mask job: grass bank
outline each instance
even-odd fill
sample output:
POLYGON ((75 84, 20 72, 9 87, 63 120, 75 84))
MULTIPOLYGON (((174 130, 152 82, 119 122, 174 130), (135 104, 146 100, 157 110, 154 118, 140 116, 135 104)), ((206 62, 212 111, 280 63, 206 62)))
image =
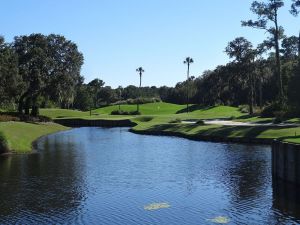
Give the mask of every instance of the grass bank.
MULTIPOLYGON (((255 140, 259 142, 270 142, 274 139, 278 139, 289 142, 296 143, 300 143, 300 127, 291 128, 281 127, 271 127, 263 126, 264 123, 271 123, 273 118, 250 117, 246 114, 241 113, 238 108, 226 106, 208 107, 202 107, 192 104, 187 115, 185 106, 166 103, 148 103, 139 106, 143 116, 110 116, 111 111, 118 109, 118 106, 110 106, 94 110, 92 116, 87 116, 85 111, 78 114, 78 111, 64 110, 64 117, 74 118, 74 117, 87 120, 122 120, 126 119, 130 120, 136 124, 131 130, 136 133, 183 136, 187 138, 196 139, 208 139, 238 141, 244 140, 246 142, 255 140), (261 123, 262 126, 251 127, 243 126, 230 126, 212 125, 190 124, 183 123, 180 121, 187 120, 216 119, 231 119, 236 121, 261 123)), ((50 110, 44 109, 44 115, 49 115, 53 118, 61 118, 61 110, 50 110)), ((122 105, 121 110, 131 111, 136 109, 134 105, 122 105)), ((287 122, 295 122, 300 120, 296 118, 287 122)))
POLYGON ((180 136, 183 137, 198 140, 204 140, 227 141, 237 142, 254 143, 271 143, 274 139, 278 139, 286 142, 295 143, 300 143, 300 127, 289 128, 279 127, 255 126, 256 127, 238 126, 231 126, 209 125, 186 124, 178 123, 157 123, 154 121, 151 123, 140 123, 136 126, 131 129, 135 133, 147 134, 168 135, 180 136))
MULTIPOLYGON (((241 142, 253 142, 265 143, 270 142, 274 139, 279 139, 287 142, 300 143, 300 127, 287 128, 285 127, 277 127, 257 126, 253 127, 241 126, 229 126, 194 124, 184 123, 181 121, 188 120, 217 119, 229 119, 246 122, 267 123, 271 122, 273 118, 268 118, 250 117, 240 112, 238 108, 226 106, 208 107, 201 107, 196 105, 192 105, 187 115, 185 106, 159 102, 161 103, 152 103, 140 105, 142 116, 113 116, 109 114, 114 110, 118 110, 118 106, 110 106, 98 109, 92 111, 92 116, 87 112, 83 112, 74 110, 58 109, 41 109, 41 115, 48 116, 57 121, 62 120, 68 120, 93 121, 83 124, 107 124, 104 120, 113 121, 108 125, 112 124, 118 126, 119 121, 131 121, 135 126, 131 128, 132 132, 143 134, 170 135, 199 140, 232 141, 241 142)), ((0 122, 0 135, 10 150, 20 153, 25 153, 31 151, 32 142, 41 136, 51 133, 67 129, 66 127, 54 123, 44 124, 37 124, 18 122, 0 122)), ((136 105, 122 105, 121 109, 125 111, 132 111, 136 109, 136 105)), ((296 118, 289 122, 296 122, 300 120, 296 118)))
POLYGON ((28 153, 32 151, 32 143, 37 139, 42 136, 52 133, 68 129, 68 128, 58 124, 54 123, 35 123, 15 122, 0 122, 0 135, 2 132, 3 139, 6 143, 8 150, 15 153, 28 153))

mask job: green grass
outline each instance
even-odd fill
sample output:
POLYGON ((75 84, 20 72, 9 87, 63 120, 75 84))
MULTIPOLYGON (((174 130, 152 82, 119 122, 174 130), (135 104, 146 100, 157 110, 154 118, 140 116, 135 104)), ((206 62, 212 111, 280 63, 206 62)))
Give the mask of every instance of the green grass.
MULTIPOLYGON (((155 103, 141 104, 140 107, 140 111, 142 115, 160 115, 175 114, 179 111, 185 108, 185 106, 183 105, 179 105, 167 103, 159 102, 160 103, 155 103)), ((94 110, 93 109, 93 113, 104 114, 108 115, 109 113, 110 115, 112 111, 120 109, 118 105, 114 106, 110 106, 101 108, 94 110)), ((121 110, 126 111, 134 111, 138 108, 137 107, 136 105, 121 105, 121 110)))
POLYGON ((195 136, 199 135, 203 136, 220 137, 241 138, 245 137, 249 138, 266 139, 279 139, 283 141, 295 143, 300 143, 300 127, 291 128, 273 127, 254 127, 232 126, 208 125, 185 124, 179 123, 168 123, 168 120, 162 121, 157 121, 155 119, 147 123, 140 123, 132 129, 136 131, 151 132, 159 132, 161 131, 171 133, 180 133, 184 135, 191 136, 195 136))
MULTIPOLYGON (((237 138, 244 137, 270 139, 282 139, 280 140, 296 143, 300 143, 300 127, 291 128, 257 127, 243 127, 210 125, 185 124, 180 122, 183 120, 190 120, 213 119, 221 118, 224 119, 232 119, 236 121, 266 123, 272 122, 272 118, 251 117, 246 114, 241 113, 238 108, 226 106, 206 107, 202 107, 195 105, 191 105, 189 114, 186 113, 186 106, 159 102, 161 103, 152 103, 140 105, 141 116, 114 116, 110 115, 111 111, 118 110, 118 106, 110 106, 97 109, 92 111, 92 116, 89 116, 89 112, 83 112, 75 110, 59 109, 41 109, 40 114, 54 119, 71 118, 91 119, 118 120, 129 119, 137 124, 133 129, 137 131, 151 132, 156 131, 163 131, 171 133, 181 133, 188 136, 204 135, 209 136, 237 138)), ((0 123, 0 133, 2 132, 6 138, 10 148, 19 152, 29 152, 31 149, 31 143, 40 136, 66 129, 65 127, 55 124, 36 124, 16 122, 8 122, 4 123, 0 123)), ((132 111, 136 110, 136 105, 122 105, 121 108, 124 111, 132 111)), ((293 119, 289 121, 295 123, 300 121, 299 119, 293 119)))
POLYGON ((26 153, 31 152, 32 148, 32 142, 41 136, 60 131, 69 129, 65 127, 58 124, 52 123, 42 123, 38 124, 21 122, 0 122, 0 133, 2 133, 6 139, 9 149, 14 152, 19 153, 26 153))

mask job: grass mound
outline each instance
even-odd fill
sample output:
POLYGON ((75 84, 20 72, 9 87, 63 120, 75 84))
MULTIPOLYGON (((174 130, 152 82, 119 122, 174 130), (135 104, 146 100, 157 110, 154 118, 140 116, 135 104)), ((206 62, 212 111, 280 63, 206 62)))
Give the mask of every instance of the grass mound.
POLYGON ((0 122, 0 133, 2 133, 2 138, 4 137, 6 141, 6 146, 10 148, 9 150, 12 150, 18 153, 26 153, 31 151, 32 147, 32 142, 41 136, 60 131, 68 129, 66 127, 53 123, 35 123, 15 122, 0 122))

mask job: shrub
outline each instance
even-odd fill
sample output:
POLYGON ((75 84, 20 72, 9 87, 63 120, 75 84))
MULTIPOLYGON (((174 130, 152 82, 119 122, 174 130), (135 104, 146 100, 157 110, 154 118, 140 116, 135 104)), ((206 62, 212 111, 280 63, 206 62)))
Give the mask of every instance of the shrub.
POLYGON ((274 115, 275 117, 273 121, 274 124, 278 124, 283 122, 285 117, 285 114, 287 114, 283 111, 278 111, 274 112, 274 115))
POLYGON ((111 112, 111 115, 141 115, 141 113, 137 111, 127 111, 119 110, 115 110, 111 112))
POLYGON ((127 104, 131 105, 140 104, 152 103, 161 102, 161 99, 159 98, 139 98, 135 99, 130 99, 119 101, 116 102, 111 105, 122 105, 127 104))
POLYGON ((146 116, 148 117, 143 116, 145 117, 140 117, 136 119, 137 121, 144 122, 148 122, 154 119, 152 118, 154 117, 146 116))
POLYGON ((1 131, 0 134, 0 153, 8 152, 9 150, 8 143, 3 133, 1 131))
POLYGON ((169 123, 181 123, 183 121, 179 118, 177 118, 175 119, 170 121, 169 123))
POLYGON ((198 125, 205 125, 205 122, 203 120, 199 120, 195 123, 198 125))
POLYGON ((287 111, 286 107, 282 105, 278 102, 275 102, 267 106, 262 110, 261 115, 263 117, 274 117, 277 115, 275 115, 276 113, 274 112, 287 112, 287 111))
POLYGON ((247 105, 241 105, 237 108, 239 108, 240 112, 245 113, 249 113, 249 106, 247 105))

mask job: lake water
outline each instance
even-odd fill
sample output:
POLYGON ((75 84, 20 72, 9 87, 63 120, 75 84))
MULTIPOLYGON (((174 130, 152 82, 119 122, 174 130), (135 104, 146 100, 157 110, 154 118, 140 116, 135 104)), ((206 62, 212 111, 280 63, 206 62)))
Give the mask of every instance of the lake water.
POLYGON ((37 144, 38 153, 28 155, 18 155, 0 158, 0 224, 62 224, 146 225, 150 224, 175 225, 214 224, 218 223, 239 224, 295 224, 300 222, 300 206, 295 188, 272 182, 271 173, 271 147, 246 145, 199 142, 170 137, 144 136, 129 133, 126 128, 79 128, 41 138, 37 144))

